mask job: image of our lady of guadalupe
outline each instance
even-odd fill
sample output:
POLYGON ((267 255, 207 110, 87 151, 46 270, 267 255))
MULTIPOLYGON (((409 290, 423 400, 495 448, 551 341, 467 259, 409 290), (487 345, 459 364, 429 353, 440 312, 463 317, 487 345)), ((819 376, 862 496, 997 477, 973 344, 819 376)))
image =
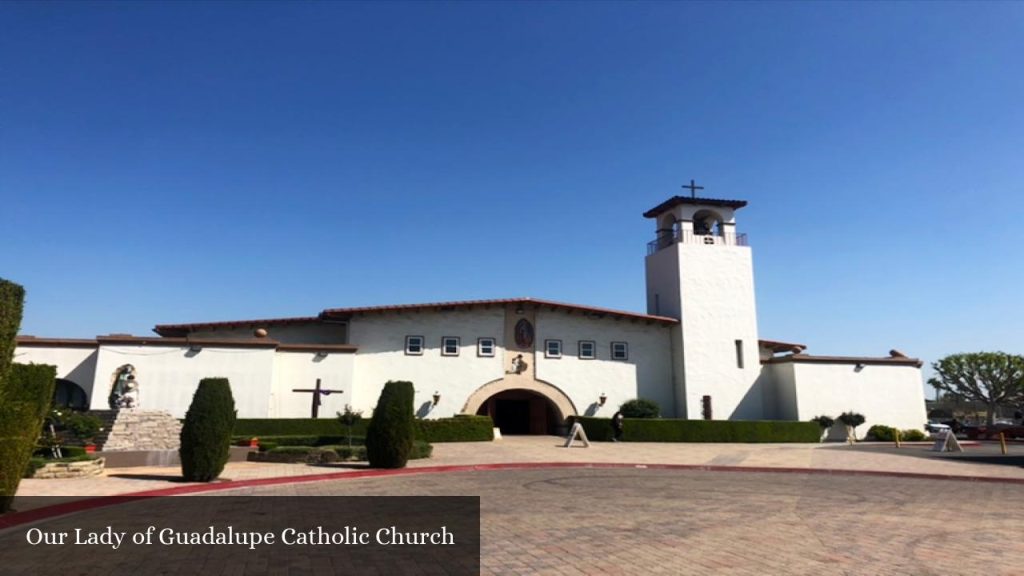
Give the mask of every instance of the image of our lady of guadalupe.
POLYGON ((130 408, 134 407, 136 402, 137 390, 137 385, 134 366, 130 364, 126 364, 117 369, 108 402, 111 409, 130 408))

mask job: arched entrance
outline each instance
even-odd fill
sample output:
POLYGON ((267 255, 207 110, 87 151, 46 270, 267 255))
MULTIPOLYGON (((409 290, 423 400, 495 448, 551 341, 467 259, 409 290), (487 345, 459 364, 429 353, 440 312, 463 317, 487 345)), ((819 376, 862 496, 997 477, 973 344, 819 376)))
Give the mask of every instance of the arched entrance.
POLYGON ((549 435, 558 434, 563 422, 559 416, 557 407, 549 399, 537 392, 523 389, 513 389, 500 392, 488 398, 477 411, 477 415, 489 415, 503 435, 549 435))
POLYGON ((85 410, 89 408, 88 398, 83 388, 82 388, 72 381, 63 379, 57 379, 54 391, 53 404, 56 407, 68 408, 76 410, 85 410))
POLYGON ((564 392, 554 385, 519 374, 511 375, 484 385, 471 394, 463 408, 463 413, 491 416, 498 428, 505 434, 515 435, 520 434, 564 434, 567 430, 566 420, 569 416, 578 414, 572 401, 564 392))

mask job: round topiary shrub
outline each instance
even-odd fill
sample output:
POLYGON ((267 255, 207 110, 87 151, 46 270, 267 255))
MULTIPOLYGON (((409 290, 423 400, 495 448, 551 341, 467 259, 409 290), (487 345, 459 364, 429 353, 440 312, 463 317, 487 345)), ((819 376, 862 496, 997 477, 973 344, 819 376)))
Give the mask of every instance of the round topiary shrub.
POLYGON ((811 421, 817 423, 822 430, 826 430, 830 428, 834 425, 834 419, 830 417, 825 415, 821 415, 811 419, 811 421))
POLYGON ((910 442, 918 441, 922 441, 927 439, 927 437, 923 431, 916 429, 910 429, 902 431, 901 436, 902 440, 910 442))
POLYGON ((199 384, 185 418, 180 437, 180 446, 179 451, 184 479, 188 481, 208 482, 218 478, 229 458, 231 439, 236 418, 236 412, 228 378, 205 378, 199 384))
POLYGON ((620 406, 619 411, 627 418, 656 418, 660 417, 660 408, 658 404, 651 400, 640 398, 627 401, 620 406))
POLYGON ((878 441, 890 442, 895 440, 896 429, 895 428, 883 425, 874 425, 869 428, 866 438, 878 441))
POLYGON ((374 468, 404 468, 408 460, 413 446, 414 436, 413 406, 414 394, 413 383, 406 381, 389 381, 384 386, 370 420, 366 433, 366 449, 369 465, 374 468))

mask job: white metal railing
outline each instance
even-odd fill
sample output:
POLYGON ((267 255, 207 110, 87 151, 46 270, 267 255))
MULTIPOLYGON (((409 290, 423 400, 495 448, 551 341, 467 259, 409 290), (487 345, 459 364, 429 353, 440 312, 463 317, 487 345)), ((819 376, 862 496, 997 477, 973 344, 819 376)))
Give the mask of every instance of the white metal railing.
POLYGON ((747 234, 743 233, 728 232, 717 234, 698 234, 690 230, 674 230, 659 233, 659 237, 647 244, 647 255, 652 254, 675 243, 714 245, 748 246, 747 234))

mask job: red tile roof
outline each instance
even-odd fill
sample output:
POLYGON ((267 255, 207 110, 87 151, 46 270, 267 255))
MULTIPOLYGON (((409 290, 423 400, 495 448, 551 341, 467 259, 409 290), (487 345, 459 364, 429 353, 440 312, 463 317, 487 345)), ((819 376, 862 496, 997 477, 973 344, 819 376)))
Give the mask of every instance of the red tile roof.
POLYGON ((761 347, 767 348, 776 353, 781 352, 792 352, 797 353, 801 352, 807 348, 807 346, 803 344, 763 339, 759 339, 758 342, 761 347))
POLYGON ((250 326, 259 327, 271 325, 279 325, 299 323, 316 323, 322 320, 318 317, 294 317, 290 318, 258 319, 249 320, 223 321, 179 324, 167 324, 154 326, 153 332, 165 337, 184 336, 191 332, 208 329, 229 328, 250 326))
POLYGON ((874 357, 820 356, 801 354, 792 354, 794 355, 779 356, 764 360, 763 363, 820 363, 857 365, 855 364, 874 365, 906 365, 920 368, 924 364, 920 359, 904 357, 874 357))
POLYGON ((707 198, 695 198, 683 196, 675 196, 642 214, 646 218, 654 218, 678 205, 685 204, 693 205, 716 206, 738 209, 746 206, 748 202, 740 200, 715 199, 707 198))
POLYGON ((511 298, 507 299, 473 300, 410 304, 326 309, 321 314, 321 318, 328 318, 347 319, 357 314, 426 310, 439 310, 480 307, 499 306, 518 304, 540 308, 547 308, 570 311, 576 311, 592 315, 634 320, 641 320, 669 324, 679 323, 676 319, 660 316, 643 314, 597 307, 574 304, 531 298, 511 298))

